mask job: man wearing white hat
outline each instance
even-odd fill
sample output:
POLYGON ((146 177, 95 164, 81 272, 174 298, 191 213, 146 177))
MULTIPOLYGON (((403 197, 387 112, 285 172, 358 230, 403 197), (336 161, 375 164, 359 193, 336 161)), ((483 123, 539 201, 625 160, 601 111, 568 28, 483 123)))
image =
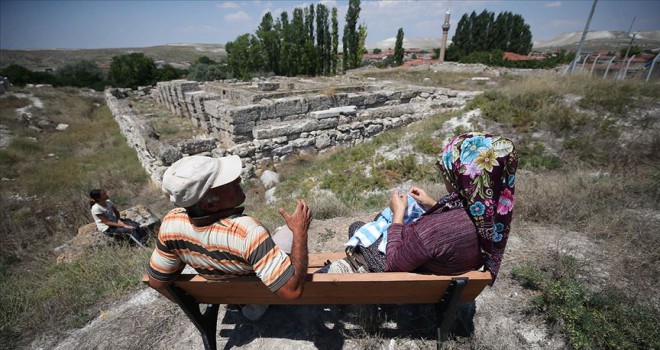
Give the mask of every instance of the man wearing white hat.
MULTIPOLYGON (((307 233, 313 214, 304 200, 298 200, 294 213, 290 215, 283 208, 278 209, 288 227, 278 231, 272 236, 257 220, 243 214, 245 195, 240 185, 242 162, 238 156, 215 158, 200 156, 191 156, 180 159, 167 169, 163 177, 162 189, 179 208, 174 209, 165 216, 159 231, 157 245, 152 255, 147 270, 151 287, 160 291, 170 285, 187 264, 196 269, 199 274, 208 279, 220 279, 255 273, 270 290, 284 299, 291 300, 299 298, 302 294, 308 264, 307 233)), ((266 305, 248 305, 242 309, 244 315, 251 319, 258 319, 266 310, 266 305)))

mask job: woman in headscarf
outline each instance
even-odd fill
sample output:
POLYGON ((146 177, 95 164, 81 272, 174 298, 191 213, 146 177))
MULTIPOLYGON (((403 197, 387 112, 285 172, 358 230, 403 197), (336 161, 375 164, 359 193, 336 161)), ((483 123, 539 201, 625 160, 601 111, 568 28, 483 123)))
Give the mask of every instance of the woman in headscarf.
MULTIPOLYGON (((419 271, 440 274, 459 274, 485 266, 491 273, 494 281, 497 275, 509 233, 515 199, 515 176, 518 160, 513 144, 510 140, 500 136, 472 132, 457 136, 446 146, 437 164, 443 176, 448 194, 437 201, 420 188, 412 187, 406 195, 395 190, 390 199, 391 221, 384 236, 368 247, 363 246, 349 247, 344 265, 348 262, 354 268, 362 263, 362 269, 373 272, 390 271, 419 271), (412 197, 425 211, 419 218, 411 222, 405 218, 408 210, 408 196, 412 197), (374 248, 386 238, 386 248, 384 254, 374 248)), ((335 268, 331 266, 328 272, 334 272, 335 268)))
POLYGON ((406 225, 401 224, 407 205, 406 197, 395 191, 390 200, 390 207, 395 216, 388 232, 385 265, 385 271, 426 271, 439 274, 460 274, 484 266, 491 272, 494 281, 498 273, 508 237, 515 199, 515 176, 518 160, 513 143, 504 137, 473 132, 457 136, 446 146, 437 164, 443 176, 449 194, 436 201, 421 189, 414 187, 408 192, 426 211, 418 220, 406 225))

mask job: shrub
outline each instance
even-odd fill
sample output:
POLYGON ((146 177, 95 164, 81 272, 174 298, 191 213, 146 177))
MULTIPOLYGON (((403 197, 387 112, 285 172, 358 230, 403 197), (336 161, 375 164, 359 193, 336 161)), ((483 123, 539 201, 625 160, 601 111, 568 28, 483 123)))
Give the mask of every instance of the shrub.
POLYGON ((535 311, 544 314, 548 322, 559 327, 568 338, 570 346, 575 349, 589 349, 596 348, 621 349, 658 348, 660 344, 660 329, 656 326, 660 321, 660 310, 635 304, 620 291, 613 288, 593 292, 588 290, 578 277, 581 273, 579 265, 575 259, 569 256, 562 255, 557 258, 546 259, 545 265, 537 266, 529 265, 513 267, 512 275, 526 287, 540 291, 540 295, 531 300, 535 311))
POLYGON ((113 83, 116 87, 129 87, 134 89, 139 86, 152 85, 155 83, 157 75, 155 66, 153 60, 141 53, 132 53, 113 57, 108 75, 108 80, 113 83))
POLYGON ((57 70, 56 73, 62 85, 78 87, 88 87, 97 90, 103 90, 104 84, 104 76, 102 71, 95 63, 84 60, 73 63, 67 64, 57 70))

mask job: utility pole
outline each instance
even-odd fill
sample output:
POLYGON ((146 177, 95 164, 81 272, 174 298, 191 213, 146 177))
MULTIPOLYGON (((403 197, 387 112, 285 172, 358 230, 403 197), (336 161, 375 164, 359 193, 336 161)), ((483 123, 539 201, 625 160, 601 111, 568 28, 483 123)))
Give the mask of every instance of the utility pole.
POLYGON ((590 14, 586 23, 581 39, 579 43, 576 51, 575 58, 571 63, 568 70, 572 74, 574 70, 577 62, 578 61, 581 54, 582 47, 587 35, 588 31, 598 0, 594 0, 593 3, 590 14))
MULTIPOLYGON (((628 46, 625 56, 624 57, 624 61, 628 56, 629 52, 635 37, 635 34, 637 33, 634 33, 632 38, 628 46)), ((633 26, 636 19, 636 16, 634 16, 628 31, 627 34, 627 36, 629 36, 633 26)))

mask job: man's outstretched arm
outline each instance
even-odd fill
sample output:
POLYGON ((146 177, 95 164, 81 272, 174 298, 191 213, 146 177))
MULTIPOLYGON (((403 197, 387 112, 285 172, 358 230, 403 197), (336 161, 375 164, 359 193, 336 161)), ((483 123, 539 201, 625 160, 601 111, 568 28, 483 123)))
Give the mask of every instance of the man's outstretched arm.
POLYGON ((297 200, 297 205, 294 213, 290 215, 282 208, 278 210, 293 233, 293 240, 290 259, 294 268, 294 275, 279 289, 274 293, 280 297, 287 300, 294 300, 299 298, 302 294, 307 273, 308 261, 308 231, 312 218, 312 211, 304 200, 297 200))

